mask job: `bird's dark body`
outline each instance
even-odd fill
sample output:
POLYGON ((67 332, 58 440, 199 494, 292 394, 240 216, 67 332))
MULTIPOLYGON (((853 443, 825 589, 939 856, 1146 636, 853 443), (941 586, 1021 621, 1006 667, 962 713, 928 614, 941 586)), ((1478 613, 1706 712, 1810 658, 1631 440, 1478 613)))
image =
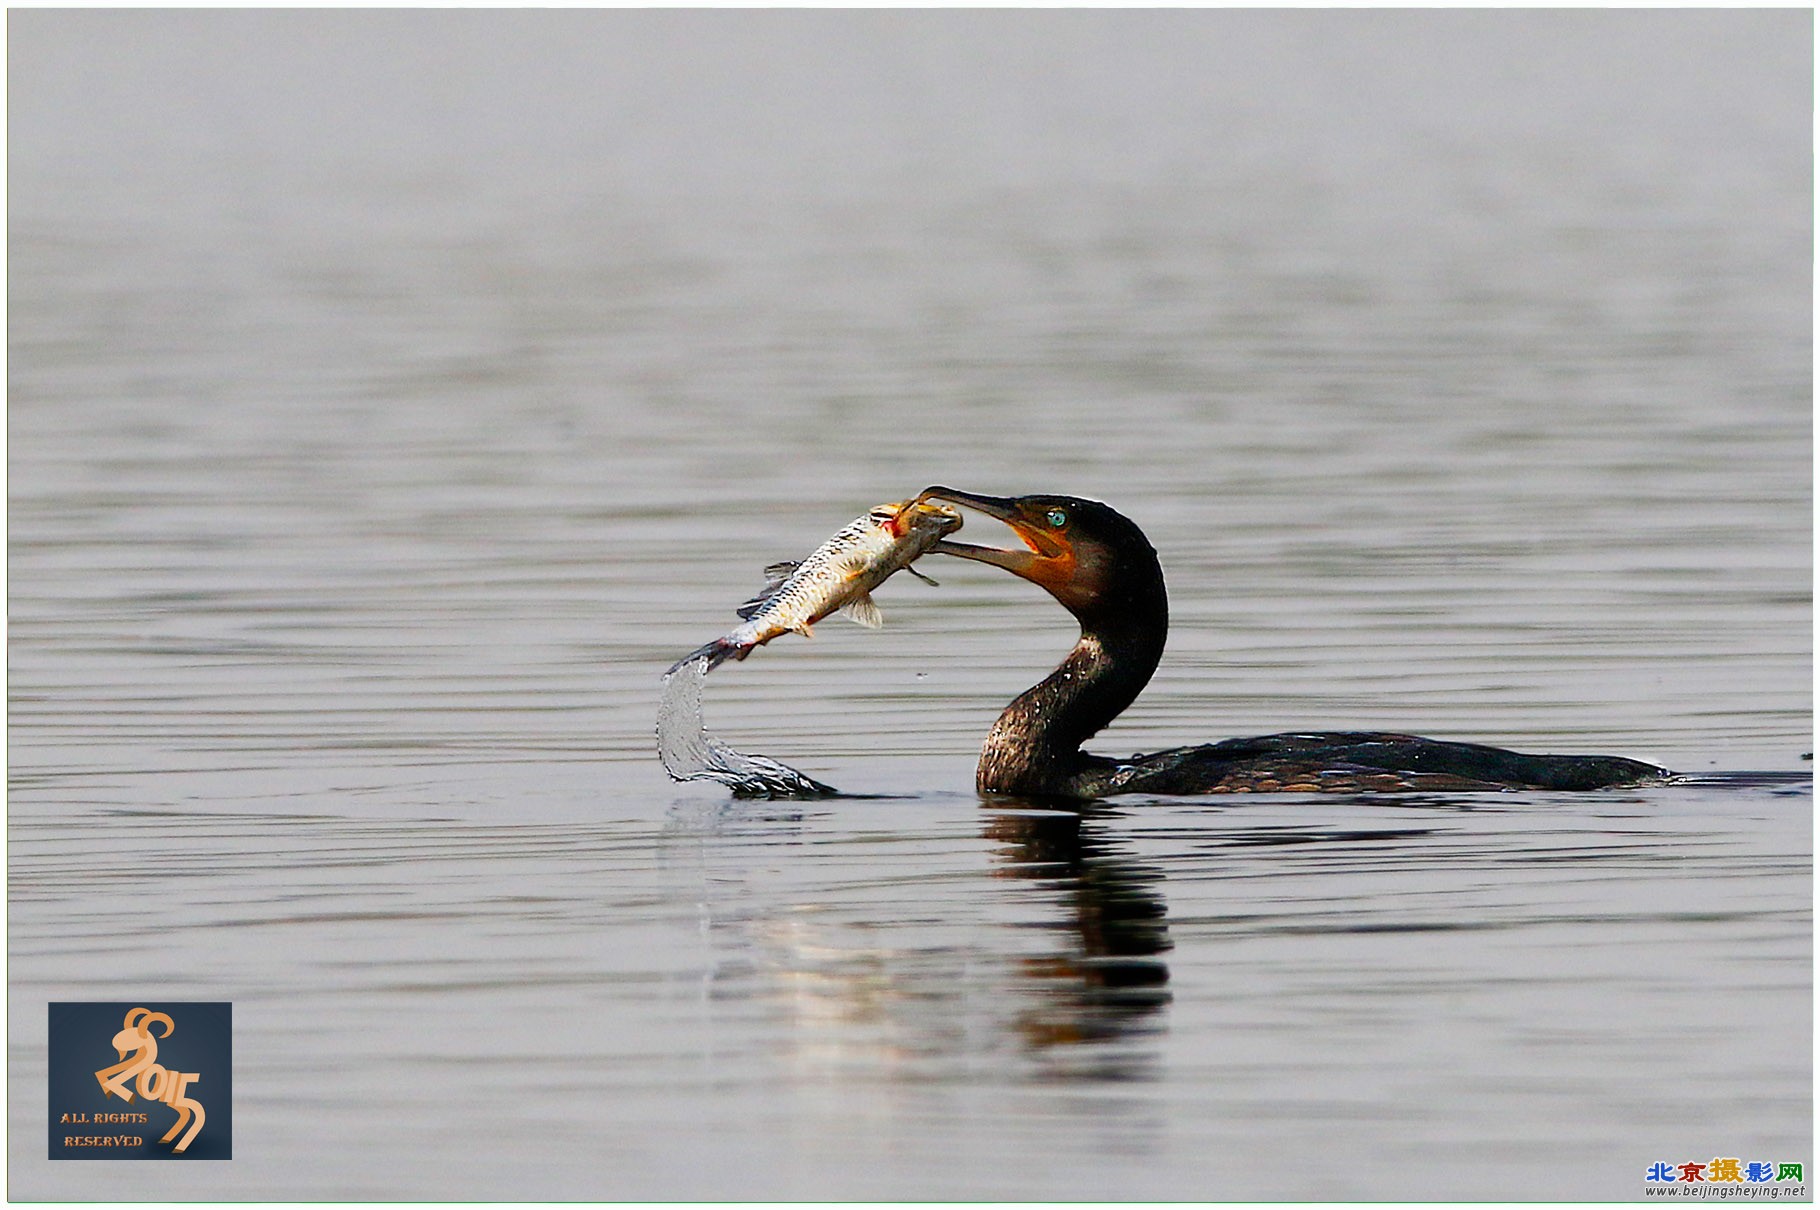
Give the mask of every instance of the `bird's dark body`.
POLYGON ((997 550, 943 541, 933 550, 995 564, 1043 586, 1081 622, 1081 639, 1053 673, 1009 704, 986 737, 975 781, 979 792, 1086 800, 1121 793, 1214 794, 1241 792, 1369 792, 1525 790, 1590 790, 1640 784, 1671 776, 1666 770, 1638 761, 1611 756, 1527 754, 1476 744, 1378 732, 1289 733, 1223 741, 1116 760, 1085 753, 1080 746, 1119 715, 1148 683, 1161 657, 1168 628, 1167 596, 1158 555, 1140 529, 1122 514, 1099 502, 1064 496, 984 497, 933 487, 923 494, 973 507, 1008 523, 1031 552, 997 550))
POLYGON ((1506 789, 1585 790, 1636 783, 1663 775, 1663 769, 1619 757, 1519 753, 1489 746, 1392 733, 1334 732, 1285 734, 1239 739, 1134 757, 1114 764, 1103 793, 1191 794, 1252 792, 1474 791, 1506 789))

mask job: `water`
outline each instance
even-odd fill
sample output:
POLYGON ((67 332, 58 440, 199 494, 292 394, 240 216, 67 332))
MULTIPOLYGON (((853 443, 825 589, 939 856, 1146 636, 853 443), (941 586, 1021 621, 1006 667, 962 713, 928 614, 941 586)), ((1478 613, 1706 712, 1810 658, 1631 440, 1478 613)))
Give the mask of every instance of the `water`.
POLYGON ((708 732, 702 708, 702 682, 710 669, 707 656, 684 660, 667 671, 662 680, 655 726, 658 755, 668 776, 679 782, 702 780, 724 785, 740 798, 817 798, 836 793, 835 789, 777 761, 760 755, 740 752, 708 732))
POLYGON ((15 1197, 1637 1197, 1647 1165, 1726 1156, 1811 1163, 1811 391, 1811 16, 1801 13, 199 13, 23 11, 9 20, 10 1194, 15 1197), (980 802, 970 791, 974 753, 997 710, 1068 649, 1069 619, 1035 588, 984 565, 938 565, 939 590, 896 578, 879 592, 890 626, 773 644, 712 685, 714 731, 861 798, 758 804, 666 779, 651 736, 662 669, 724 625, 764 564, 814 547, 835 520, 934 483, 987 494, 1056 490, 1106 498, 1146 528, 1169 575, 1173 632, 1156 681, 1095 746, 1112 754, 1270 731, 1370 726, 1547 751, 1609 751, 1684 770, 1796 774, 1597 795, 1123 800, 1082 817, 980 802), (235 1002, 236 1158, 191 1166, 48 1163, 43 1148, 45 1003, 141 997, 235 1002))

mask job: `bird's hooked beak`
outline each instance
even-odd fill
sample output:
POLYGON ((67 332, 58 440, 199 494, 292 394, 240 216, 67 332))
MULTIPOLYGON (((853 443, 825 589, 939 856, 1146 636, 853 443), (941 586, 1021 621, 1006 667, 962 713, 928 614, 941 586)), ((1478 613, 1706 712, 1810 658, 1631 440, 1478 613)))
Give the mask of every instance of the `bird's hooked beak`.
POLYGON ((1026 515, 1019 498, 977 495, 939 486, 923 489, 915 500, 937 499, 969 508, 1007 524, 1028 549, 1022 550, 987 547, 942 539, 931 548, 932 552, 952 555, 998 566, 1055 592, 1073 577, 1075 566, 1074 550, 1062 536, 1026 515))

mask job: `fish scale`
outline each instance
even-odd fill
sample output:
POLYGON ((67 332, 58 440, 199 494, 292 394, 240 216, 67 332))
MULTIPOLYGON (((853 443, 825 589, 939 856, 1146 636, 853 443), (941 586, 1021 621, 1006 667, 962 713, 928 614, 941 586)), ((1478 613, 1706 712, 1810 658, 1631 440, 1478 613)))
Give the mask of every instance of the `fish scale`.
POLYGON ((882 625, 882 616, 869 593, 895 572, 903 569, 963 523, 959 511, 940 503, 906 501, 879 505, 844 526, 799 564, 777 563, 766 569, 769 580, 764 590, 738 610, 744 624, 672 664, 670 674, 692 661, 706 658, 708 671, 729 659, 743 659, 755 648, 788 631, 812 636, 812 624, 839 610, 868 629, 882 625))

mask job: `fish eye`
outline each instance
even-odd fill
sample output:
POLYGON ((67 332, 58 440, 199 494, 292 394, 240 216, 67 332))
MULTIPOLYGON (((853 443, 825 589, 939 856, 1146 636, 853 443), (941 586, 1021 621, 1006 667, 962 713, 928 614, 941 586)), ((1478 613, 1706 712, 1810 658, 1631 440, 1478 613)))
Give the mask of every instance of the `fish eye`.
POLYGON ((1062 528, 1068 523, 1068 513, 1062 508, 1051 508, 1046 515, 1046 520, 1052 528, 1062 528))

